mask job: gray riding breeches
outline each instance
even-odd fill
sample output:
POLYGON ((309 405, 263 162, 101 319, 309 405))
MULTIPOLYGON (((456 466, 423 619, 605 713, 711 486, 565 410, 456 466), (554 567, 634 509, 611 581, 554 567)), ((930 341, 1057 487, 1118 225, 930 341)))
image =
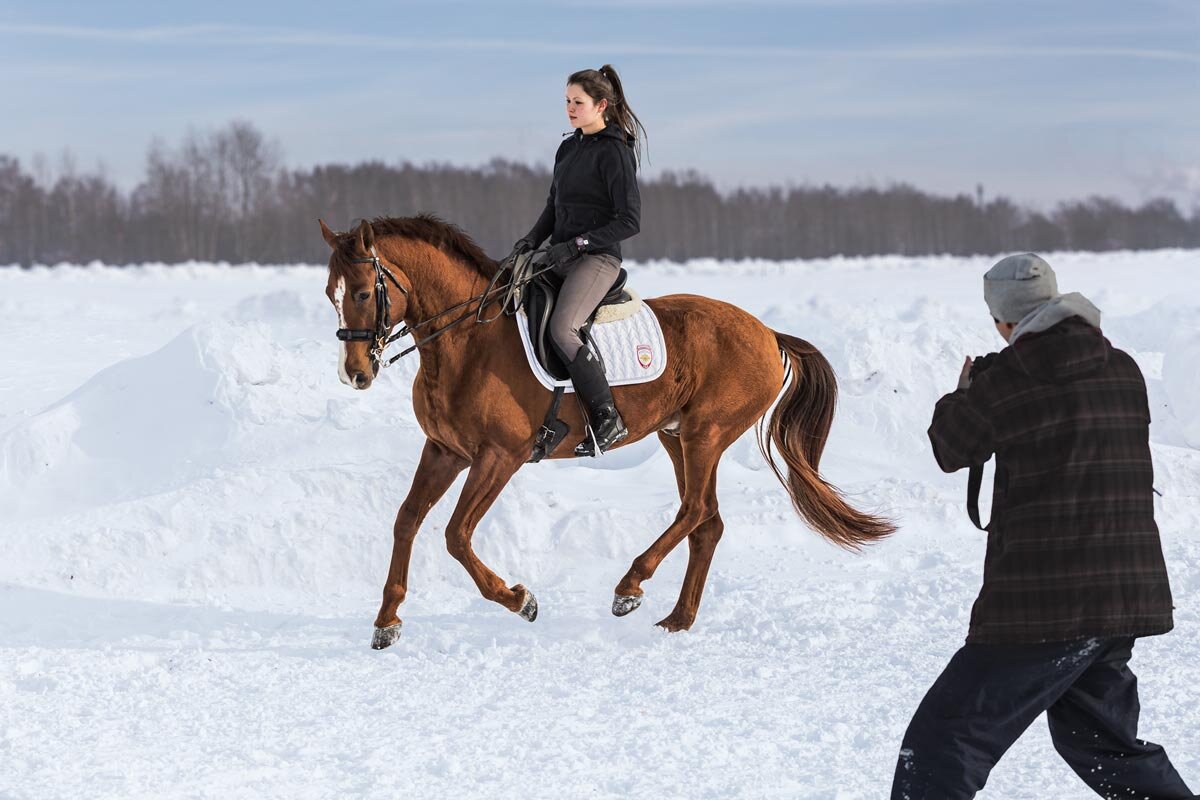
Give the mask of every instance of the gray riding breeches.
POLYGON ((621 259, 607 254, 585 254, 576 259, 554 269, 555 273, 564 278, 549 325, 551 338, 557 347, 568 361, 573 361, 578 351, 584 344, 580 336, 580 329, 615 282, 620 271, 621 259))

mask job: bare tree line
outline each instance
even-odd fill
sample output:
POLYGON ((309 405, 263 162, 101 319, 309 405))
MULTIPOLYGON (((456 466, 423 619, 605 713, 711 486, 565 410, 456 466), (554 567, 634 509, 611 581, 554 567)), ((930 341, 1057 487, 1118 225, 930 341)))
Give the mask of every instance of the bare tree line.
MULTIPOLYGON (((12 157, 0 156, 0 264, 181 262, 186 260, 271 263, 322 262, 328 252, 315 227, 318 216, 345 229, 360 217, 401 216, 429 211, 464 228, 490 253, 500 257, 532 224, 546 199, 548 170, 498 159, 482 167, 370 163, 285 169, 280 148, 247 122, 237 121, 215 132, 190 134, 175 148, 156 141, 148 150, 144 180, 125 194, 101 173, 80 174, 69 159, 56 180, 38 179, 12 157)), ((881 189, 822 186, 747 188, 722 193, 702 174, 670 173, 642 181, 643 231, 624 247, 627 257, 682 259, 697 257, 774 259, 881 254, 990 254, 1018 250, 1102 250, 1200 246, 1200 206, 1185 216, 1172 201, 1158 198, 1135 208, 1102 196, 1063 203, 1050 212, 1030 211, 1001 196, 984 201, 981 186, 975 195, 938 196, 901 183, 881 189)))

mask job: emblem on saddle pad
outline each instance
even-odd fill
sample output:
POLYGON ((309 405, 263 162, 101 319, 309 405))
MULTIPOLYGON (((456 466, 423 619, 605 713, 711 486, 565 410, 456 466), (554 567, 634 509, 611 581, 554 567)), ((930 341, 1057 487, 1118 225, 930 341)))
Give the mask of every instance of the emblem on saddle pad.
POLYGON ((639 364, 644 368, 649 369, 653 360, 653 354, 651 346, 646 344, 639 344, 636 348, 636 353, 639 364))

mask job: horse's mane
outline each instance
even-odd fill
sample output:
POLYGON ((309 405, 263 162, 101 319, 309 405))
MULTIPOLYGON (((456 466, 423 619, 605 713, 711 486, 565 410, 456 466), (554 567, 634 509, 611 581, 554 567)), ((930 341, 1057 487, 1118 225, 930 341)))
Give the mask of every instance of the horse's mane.
POLYGON ((426 242, 449 255, 458 257, 477 270, 486 278, 490 278, 496 273, 498 266, 467 233, 457 226, 431 214, 421 214, 414 217, 377 217, 370 222, 376 237, 383 235, 397 235, 426 242))

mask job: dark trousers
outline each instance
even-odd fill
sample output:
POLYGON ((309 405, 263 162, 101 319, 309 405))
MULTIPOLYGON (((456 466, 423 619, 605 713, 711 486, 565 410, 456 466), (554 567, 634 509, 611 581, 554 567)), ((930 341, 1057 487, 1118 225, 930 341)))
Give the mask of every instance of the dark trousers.
POLYGON ((1089 787, 1102 797, 1165 800, 1194 797, 1169 761, 1163 747, 1137 739, 1139 704, 1136 678, 1128 666, 1134 641, 1131 637, 1024 646, 967 645, 958 651, 923 699, 904 736, 891 794, 892 800, 953 800, 973 797, 984 785, 992 767, 1041 712, 1046 712, 1054 748, 1089 787))

